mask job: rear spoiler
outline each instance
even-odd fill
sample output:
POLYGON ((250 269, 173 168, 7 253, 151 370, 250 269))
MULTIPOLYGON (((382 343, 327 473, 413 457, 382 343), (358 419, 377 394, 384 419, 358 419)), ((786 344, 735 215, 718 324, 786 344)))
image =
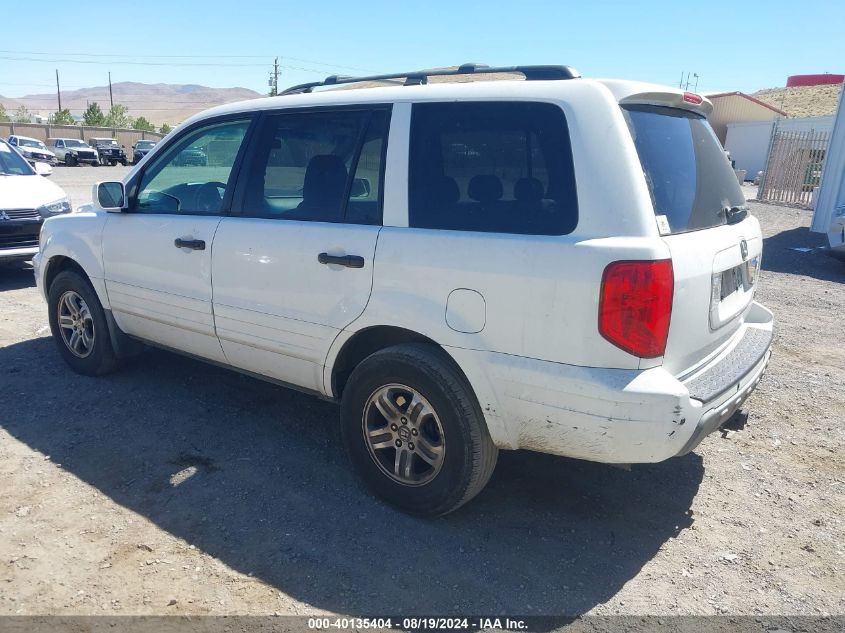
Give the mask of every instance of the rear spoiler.
POLYGON ((627 96, 619 101, 620 105, 651 105, 676 108, 692 111, 707 117, 713 111, 713 105, 709 100, 702 96, 694 93, 686 92, 644 92, 627 96))

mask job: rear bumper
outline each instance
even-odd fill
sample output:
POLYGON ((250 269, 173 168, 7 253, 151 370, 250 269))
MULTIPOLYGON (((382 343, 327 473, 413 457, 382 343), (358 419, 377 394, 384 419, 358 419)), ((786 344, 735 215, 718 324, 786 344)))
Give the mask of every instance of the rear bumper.
POLYGON ((607 463, 641 463, 656 462, 689 452, 736 411, 757 385, 769 360, 773 321, 771 312, 755 302, 746 322, 725 350, 683 382, 661 367, 642 370, 626 370, 580 367, 486 352, 449 348, 450 352, 464 370, 478 397, 494 442, 501 448, 520 448, 607 463))

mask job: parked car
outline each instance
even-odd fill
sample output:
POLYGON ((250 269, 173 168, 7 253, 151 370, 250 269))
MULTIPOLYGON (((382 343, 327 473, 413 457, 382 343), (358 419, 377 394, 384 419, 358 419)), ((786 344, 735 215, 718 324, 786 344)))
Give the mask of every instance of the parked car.
POLYGON ((0 262, 31 259, 38 251, 39 234, 44 219, 69 212, 71 208, 70 200, 61 188, 39 175, 50 166, 39 162, 33 167, 6 141, 0 140, 0 262))
POLYGON ((108 137, 93 137, 88 140, 88 144, 97 151, 101 165, 109 165, 113 166, 119 163, 126 166, 128 162, 125 150, 125 146, 120 145, 115 139, 108 137))
POLYGON ((200 147, 189 147, 180 152, 175 162, 176 165, 187 166, 204 166, 208 165, 208 160, 207 155, 204 149, 200 147))
POLYGON ((12 135, 8 137, 8 143, 13 147, 33 165, 37 162, 42 162, 51 165, 55 165, 57 161, 56 156, 53 152, 49 150, 43 142, 37 139, 18 135, 12 135))
POLYGON ((339 401, 342 437, 355 469, 377 494, 407 511, 425 515, 447 514, 476 495, 489 480, 500 449, 524 449, 608 463, 656 462, 689 452, 737 411, 760 380, 770 356, 773 314, 754 300, 763 243, 758 221, 748 213, 741 189, 706 118, 713 106, 704 98, 677 89, 640 82, 584 79, 569 67, 463 67, 435 75, 522 72, 526 81, 426 84, 419 74, 389 75, 406 85, 359 90, 312 90, 363 79, 333 78, 292 88, 279 97, 216 107, 189 120, 122 181, 95 185, 94 203, 83 212, 47 221, 35 269, 59 352, 73 369, 88 376, 108 373, 143 341, 339 401), (217 164, 185 171, 178 167, 188 147, 229 147, 217 164))
POLYGON ((96 149, 91 147, 79 139, 65 138, 49 138, 47 144, 51 151, 55 153, 57 160, 62 161, 65 165, 72 166, 82 163, 88 163, 92 165, 99 165, 99 157, 96 149))
POLYGON ((143 139, 138 141, 132 146, 133 152, 133 164, 137 164, 157 143, 157 141, 143 139))

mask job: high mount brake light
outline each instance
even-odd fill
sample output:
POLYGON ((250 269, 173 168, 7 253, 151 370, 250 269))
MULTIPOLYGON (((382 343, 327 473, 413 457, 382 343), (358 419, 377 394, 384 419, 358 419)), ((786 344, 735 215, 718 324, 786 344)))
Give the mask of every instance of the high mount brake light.
POLYGON ((599 309, 598 326, 600 334, 614 345, 640 358, 654 358, 664 355, 668 335, 674 292, 674 277, 672 260, 666 259, 649 261, 620 261, 609 264, 603 272, 599 309))
POLYGON ((683 101, 691 104, 698 105, 702 103, 704 99, 700 95, 693 93, 687 92, 683 92, 683 101))

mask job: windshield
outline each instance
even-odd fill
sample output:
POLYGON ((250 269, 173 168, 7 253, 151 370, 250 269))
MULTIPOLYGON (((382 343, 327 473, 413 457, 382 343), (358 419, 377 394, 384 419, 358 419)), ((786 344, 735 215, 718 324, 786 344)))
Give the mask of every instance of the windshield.
POLYGON ((745 199, 738 182, 718 140, 704 117, 684 110, 653 106, 627 106, 623 108, 648 185, 661 234, 672 234, 709 228, 727 223, 738 211, 745 209, 745 199))
POLYGON ((151 141, 139 141, 136 143, 136 147, 140 149, 149 149, 155 146, 155 143, 151 141))
POLYGON ((85 143, 80 140, 70 139, 66 139, 65 142, 65 146, 68 147, 88 147, 85 143))
POLYGON ((35 173, 26 160, 23 158, 4 141, 0 141, 0 175, 32 175, 35 173))
POLYGON ((18 142, 19 146, 31 147, 41 149, 46 149, 46 146, 40 141, 33 139, 18 138, 18 142))

